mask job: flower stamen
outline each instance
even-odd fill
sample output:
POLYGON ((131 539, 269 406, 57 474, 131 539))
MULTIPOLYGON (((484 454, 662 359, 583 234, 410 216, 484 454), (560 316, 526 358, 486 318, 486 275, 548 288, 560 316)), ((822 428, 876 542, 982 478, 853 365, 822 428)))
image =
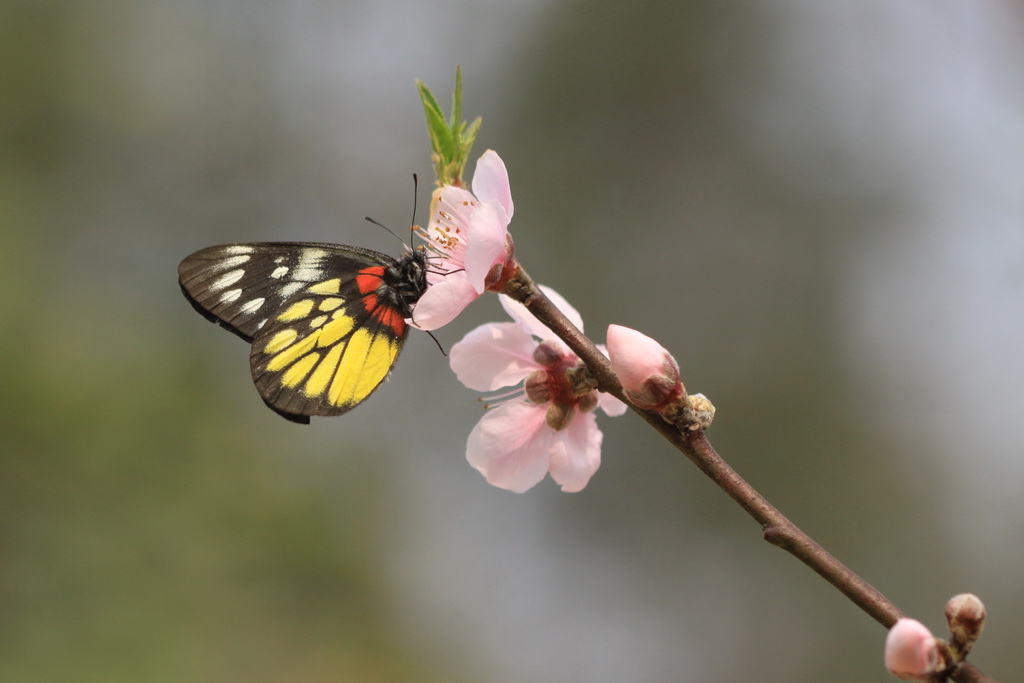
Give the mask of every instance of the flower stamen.
POLYGON ((485 410, 489 410, 499 406, 511 400, 522 398, 525 392, 523 386, 518 386, 504 392, 493 393, 489 396, 480 396, 476 399, 482 403, 485 410))

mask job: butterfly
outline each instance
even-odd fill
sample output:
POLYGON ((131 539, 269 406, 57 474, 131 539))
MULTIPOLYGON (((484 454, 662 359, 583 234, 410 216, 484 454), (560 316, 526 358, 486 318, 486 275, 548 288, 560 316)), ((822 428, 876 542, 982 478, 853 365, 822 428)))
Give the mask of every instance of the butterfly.
POLYGON ((185 258, 178 266, 179 283, 186 298, 200 314, 251 343, 250 364, 253 380, 265 404, 290 421, 308 424, 311 416, 342 415, 366 400, 388 376, 404 344, 413 307, 426 290, 427 253, 423 248, 409 249, 399 259, 368 249, 324 243, 265 242, 228 244, 204 248, 185 258))

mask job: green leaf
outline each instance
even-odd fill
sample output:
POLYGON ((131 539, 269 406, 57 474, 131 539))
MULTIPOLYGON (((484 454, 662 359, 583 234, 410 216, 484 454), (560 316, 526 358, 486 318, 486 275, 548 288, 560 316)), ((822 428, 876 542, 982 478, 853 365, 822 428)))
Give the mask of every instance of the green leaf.
POLYGON ((417 86, 423 106, 432 150, 432 159, 439 184, 462 185, 462 177, 472 146, 479 131, 482 119, 479 117, 470 124, 462 121, 462 82, 461 67, 457 67, 456 74, 451 117, 446 121, 443 111, 432 93, 422 82, 417 81, 417 86))
POLYGON ((452 112, 450 124, 452 129, 461 124, 462 94, 462 83, 461 66, 457 65, 456 71, 455 88, 454 86, 452 112))
POLYGON ((452 142, 451 130, 437 101, 429 90, 418 80, 417 83, 424 109, 428 130, 430 136, 432 148, 435 153, 441 153, 442 150, 450 147, 452 142))
POLYGON ((468 160, 469 153, 474 143, 482 123, 482 117, 478 116, 468 127, 462 135, 463 153, 468 160))

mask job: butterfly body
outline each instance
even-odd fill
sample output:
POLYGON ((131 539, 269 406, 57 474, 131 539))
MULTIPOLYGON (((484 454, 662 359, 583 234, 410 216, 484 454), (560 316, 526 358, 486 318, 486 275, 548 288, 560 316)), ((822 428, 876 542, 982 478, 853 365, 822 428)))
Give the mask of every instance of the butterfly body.
POLYGON ((220 245, 199 250, 182 261, 178 269, 181 289, 196 311, 251 343, 250 364, 253 380, 265 404, 289 420, 306 423, 312 415, 341 415, 362 402, 386 379, 399 354, 408 331, 407 319, 426 288, 426 254, 422 249, 409 251, 399 259, 368 249, 322 243, 268 242, 220 245))

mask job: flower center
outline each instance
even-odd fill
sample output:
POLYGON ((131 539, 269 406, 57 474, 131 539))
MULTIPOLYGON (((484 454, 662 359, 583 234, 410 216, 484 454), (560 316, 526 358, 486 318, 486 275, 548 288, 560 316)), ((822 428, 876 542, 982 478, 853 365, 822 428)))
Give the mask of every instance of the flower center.
POLYGON ((549 404, 546 420, 548 426, 557 431, 563 429, 569 425, 577 409, 582 413, 590 412, 597 407, 598 401, 596 383, 580 360, 573 354, 566 354, 558 345, 551 342, 544 342, 538 346, 534 353, 534 358, 544 369, 534 371, 527 377, 524 387, 527 400, 536 404, 549 404))

